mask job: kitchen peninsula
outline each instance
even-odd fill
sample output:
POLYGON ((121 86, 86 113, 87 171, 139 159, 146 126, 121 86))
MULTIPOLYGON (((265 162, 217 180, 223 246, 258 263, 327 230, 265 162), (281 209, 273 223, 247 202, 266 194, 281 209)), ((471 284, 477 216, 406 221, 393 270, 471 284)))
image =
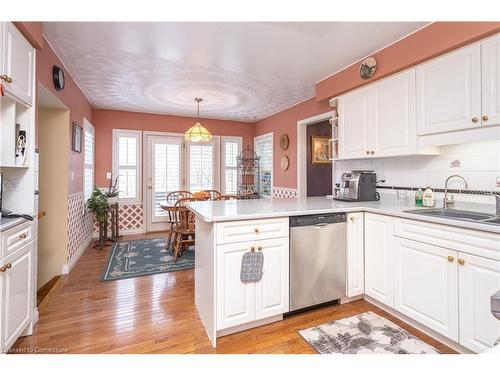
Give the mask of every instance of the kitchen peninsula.
MULTIPOLYGON (((189 206, 196 216, 195 304, 213 346, 219 337, 283 319, 283 315, 289 311, 289 217, 302 215, 346 213, 346 286, 345 301, 364 298, 460 351, 482 352, 491 346, 499 335, 497 322, 489 311, 488 299, 481 296, 495 293, 500 284, 500 226, 491 224, 429 216, 405 212, 415 207, 403 206, 389 194, 383 194, 379 202, 339 202, 320 197, 301 199, 190 202, 189 206), (239 280, 242 255, 253 248, 264 253, 264 272, 261 280, 255 283, 243 283, 239 280), (472 282, 480 262, 482 269, 487 268, 488 285, 482 284, 481 290, 476 290, 472 282), (418 272, 423 269, 430 270, 423 280, 418 272), (434 245, 428 244, 430 236, 434 245), (460 276, 460 289, 457 281, 460 276)), ((495 214, 495 205, 462 203, 461 208, 495 214)))

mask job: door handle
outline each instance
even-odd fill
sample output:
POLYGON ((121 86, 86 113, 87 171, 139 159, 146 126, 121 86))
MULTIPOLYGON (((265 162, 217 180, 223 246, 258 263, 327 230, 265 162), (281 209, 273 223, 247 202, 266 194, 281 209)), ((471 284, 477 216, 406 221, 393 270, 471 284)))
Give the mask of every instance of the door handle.
POLYGON ((317 223, 319 224, 315 224, 314 227, 320 229, 327 226, 329 224, 325 223, 317 223))

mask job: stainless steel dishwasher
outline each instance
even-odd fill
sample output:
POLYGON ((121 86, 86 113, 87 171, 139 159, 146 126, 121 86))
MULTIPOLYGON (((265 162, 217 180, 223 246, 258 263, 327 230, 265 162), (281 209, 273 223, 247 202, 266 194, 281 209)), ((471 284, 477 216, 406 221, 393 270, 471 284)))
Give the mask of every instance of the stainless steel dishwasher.
POLYGON ((313 215, 290 217, 290 311, 294 311, 336 300, 345 296, 346 274, 346 213, 333 213, 335 214, 313 215))

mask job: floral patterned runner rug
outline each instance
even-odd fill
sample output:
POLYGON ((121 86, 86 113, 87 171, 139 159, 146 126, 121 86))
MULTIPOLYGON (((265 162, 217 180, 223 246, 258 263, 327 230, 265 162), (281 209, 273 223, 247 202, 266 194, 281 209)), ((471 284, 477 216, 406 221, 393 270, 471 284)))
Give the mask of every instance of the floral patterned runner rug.
POLYGON ((194 268, 195 259, 194 248, 192 247, 184 251, 175 263, 172 248, 166 249, 167 238, 156 238, 154 239, 145 239, 129 241, 120 241, 115 243, 109 256, 106 268, 101 278, 102 281, 107 281, 149 275, 158 273, 171 272, 194 268))
POLYGON ((392 322, 370 311, 365 313, 360 314, 328 323, 315 327, 299 331, 299 333, 319 354, 330 354, 334 353, 349 354, 440 354, 435 348, 427 344, 392 322))

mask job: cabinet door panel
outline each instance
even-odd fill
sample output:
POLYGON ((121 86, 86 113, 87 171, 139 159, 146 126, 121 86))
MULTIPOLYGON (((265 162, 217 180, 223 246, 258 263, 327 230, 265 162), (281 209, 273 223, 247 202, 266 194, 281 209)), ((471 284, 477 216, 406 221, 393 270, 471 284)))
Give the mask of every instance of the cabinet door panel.
POLYGON ((255 318, 260 319, 273 316, 284 313, 289 311, 289 237, 271 240, 257 241, 256 246, 262 246, 262 250, 264 257, 263 275, 261 280, 255 284, 255 318))
POLYGON ((477 127, 481 125, 481 78, 480 43, 476 43, 421 65, 416 68, 417 74, 417 129, 419 135, 432 134, 477 127), (477 122, 473 122, 473 118, 477 118, 477 122))
POLYGON ((3 334, 4 350, 7 351, 13 344, 32 319, 32 255, 33 243, 27 245, 11 256, 5 259, 4 264, 11 264, 10 268, 0 276, 4 278, 4 317, 3 334))
POLYGON ((416 145, 415 92, 415 68, 399 74, 375 84, 373 90, 371 130, 374 155, 379 157, 386 156, 392 156, 410 154, 415 154, 417 150, 416 145))
POLYGON ((33 80, 34 54, 34 50, 30 44, 26 41, 22 35, 12 23, 6 22, 4 25, 4 31, 3 72, 0 74, 5 74, 12 78, 12 83, 6 85, 6 90, 24 101, 29 105, 33 105, 33 80))
POLYGON ((488 116, 488 120, 483 120, 483 125, 495 125, 500 124, 500 34, 485 40, 482 43, 482 115, 488 116))
POLYGON ((395 237, 395 294, 394 309, 410 317, 441 334, 453 340, 458 341, 458 295, 457 272, 457 253, 451 250, 415 241, 395 237))
POLYGON ((394 272, 393 265, 393 218, 388 216, 365 213, 365 294, 381 302, 390 307, 393 307, 393 276, 394 272))
POLYGON ((491 313, 490 298, 496 291, 500 290, 500 262, 467 254, 459 253, 459 257, 465 261, 464 265, 458 267, 459 279, 460 335, 460 344, 476 352, 482 352, 492 347, 495 342, 500 336, 500 321, 495 318, 491 313))
POLYGON ((347 219, 347 231, 346 235, 347 239, 347 282, 346 295, 349 297, 353 297, 364 294, 364 218, 363 213, 349 213, 347 219))
POLYGON ((254 320, 254 283, 242 283, 240 279, 241 261, 244 253, 250 250, 254 242, 244 242, 235 244, 219 245, 217 249, 217 330, 234 326, 254 320))
POLYGON ((369 146, 368 125, 370 114, 370 100, 369 89, 362 89, 357 91, 347 94, 339 98, 339 158, 359 158, 366 157, 369 146))

